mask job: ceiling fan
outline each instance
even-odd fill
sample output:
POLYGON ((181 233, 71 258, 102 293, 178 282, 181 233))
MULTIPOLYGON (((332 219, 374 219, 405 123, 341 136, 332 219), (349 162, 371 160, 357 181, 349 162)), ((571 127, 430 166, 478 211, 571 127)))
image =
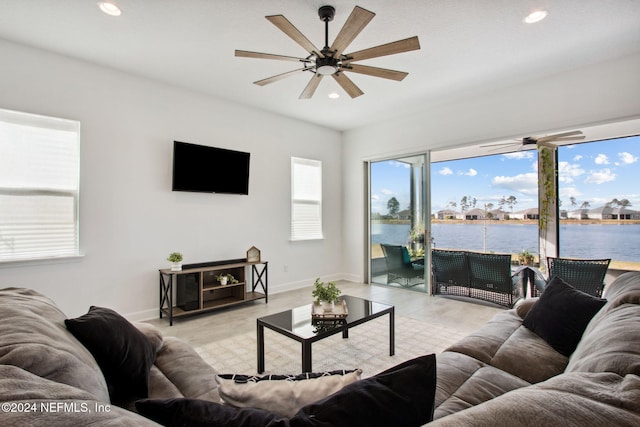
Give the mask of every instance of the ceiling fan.
POLYGON ((552 142, 559 142, 579 140, 583 140, 585 137, 580 130, 577 131, 573 131, 549 135, 543 136, 533 136, 525 137, 520 140, 517 140, 513 142, 483 145, 479 147, 497 147, 511 145, 520 145, 520 149, 528 145, 545 146, 545 147, 554 148, 558 146, 552 142))
POLYGON ((239 57, 293 61, 303 63, 301 68, 256 81, 255 84, 262 86, 275 82, 300 72, 312 72, 313 76, 298 98, 303 99, 308 99, 312 97, 323 77, 330 74, 344 90, 353 98, 360 96, 364 93, 343 72, 351 72, 400 81, 406 77, 409 73, 387 69, 356 64, 353 62, 389 55, 420 49, 419 41, 417 36, 346 54, 342 53, 348 46, 373 18, 376 14, 356 5, 331 46, 328 45, 328 38, 329 22, 333 20, 335 13, 334 6, 321 6, 318 11, 319 17, 325 24, 325 44, 321 51, 282 15, 265 16, 267 19, 308 52, 309 56, 302 58, 241 50, 235 50, 235 56, 239 57))

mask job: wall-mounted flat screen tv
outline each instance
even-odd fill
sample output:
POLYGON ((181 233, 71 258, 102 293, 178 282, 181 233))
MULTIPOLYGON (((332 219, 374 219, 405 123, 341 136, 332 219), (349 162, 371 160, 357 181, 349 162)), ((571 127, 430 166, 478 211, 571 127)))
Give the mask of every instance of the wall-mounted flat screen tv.
POLYGON ((215 193, 240 194, 247 195, 249 187, 250 153, 188 143, 174 141, 172 191, 179 191, 215 193))

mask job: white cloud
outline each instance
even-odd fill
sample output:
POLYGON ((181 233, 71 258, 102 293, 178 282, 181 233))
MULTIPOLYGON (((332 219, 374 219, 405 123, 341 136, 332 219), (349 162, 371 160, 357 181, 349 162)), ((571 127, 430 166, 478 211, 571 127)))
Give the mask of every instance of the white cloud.
POLYGON ((453 172, 450 168, 446 167, 442 167, 438 172, 438 174, 443 175, 452 175, 453 173, 453 172))
POLYGON ((602 184, 602 183, 614 181, 617 175, 610 170, 610 169, 607 168, 596 171, 593 170, 589 172, 589 176, 585 179, 585 183, 602 184))
POLYGON ((571 208, 570 205, 569 198, 572 197, 578 198, 583 195, 582 194, 576 187, 565 186, 561 186, 560 189, 560 198, 563 199, 567 199, 565 202, 568 206, 563 205, 564 208, 571 208))
POLYGON ((475 169, 471 168, 466 172, 464 172, 464 175, 471 176, 476 176, 478 172, 475 169))
POLYGON ((521 160, 522 159, 532 159, 534 156, 532 151, 518 151, 516 152, 503 154, 502 156, 507 159, 521 160))
POLYGON ((617 153, 620 160, 623 164, 632 164, 637 162, 639 157, 635 156, 634 156, 630 153, 626 152, 617 153))
POLYGON ((574 155, 573 161, 578 161, 582 160, 583 156, 581 155, 576 155, 575 157, 574 155))
POLYGON ((607 155, 603 154, 598 154, 594 160, 595 163, 599 165, 604 165, 609 164, 609 161, 607 155))
POLYGON ((568 184, 574 182, 574 178, 575 178, 585 173, 584 169, 581 169, 579 165, 566 162, 559 162, 558 167, 558 178, 561 183, 568 184))
POLYGON ((492 184, 496 187, 502 188, 527 194, 537 194, 537 182, 538 180, 537 173, 526 173, 510 177, 506 176, 497 176, 492 179, 492 184))
POLYGON ((392 190, 383 188, 380 192, 384 195, 387 196, 395 194, 396 193, 392 190))

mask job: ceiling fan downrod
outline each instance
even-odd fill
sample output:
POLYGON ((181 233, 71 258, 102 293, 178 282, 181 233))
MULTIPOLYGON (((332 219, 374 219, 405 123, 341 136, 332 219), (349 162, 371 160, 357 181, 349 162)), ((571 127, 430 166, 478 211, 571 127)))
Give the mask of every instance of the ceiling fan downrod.
POLYGON ((335 11, 334 7, 326 5, 319 8, 318 13, 320 18, 325 24, 325 45, 321 52, 325 56, 316 58, 316 73, 322 75, 329 75, 337 73, 339 70, 338 60, 333 56, 333 52, 330 50, 328 37, 329 22, 333 20, 335 15, 335 11))
POLYGON ((327 5, 328 6, 323 6, 319 8, 318 13, 321 21, 325 22, 325 45, 323 51, 329 49, 328 36, 328 23, 334 19, 335 13, 335 8, 327 5))

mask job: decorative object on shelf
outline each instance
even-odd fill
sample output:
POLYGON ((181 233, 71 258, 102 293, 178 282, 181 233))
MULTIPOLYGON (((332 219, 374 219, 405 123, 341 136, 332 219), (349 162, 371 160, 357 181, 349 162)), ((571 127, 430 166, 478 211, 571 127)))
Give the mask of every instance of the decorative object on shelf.
POLYGON ((247 257, 246 255, 247 262, 255 262, 259 263, 261 261, 260 254, 260 250, 254 246, 253 246, 247 250, 247 257))
POLYGON ((315 324, 320 321, 344 321, 348 315, 348 308, 345 300, 342 300, 336 303, 332 303, 334 307, 330 310, 326 310, 321 306, 323 305, 313 304, 312 309, 312 322, 315 324))
POLYGON ((171 267, 171 271, 181 271, 182 269, 182 264, 183 256, 181 253, 177 252, 171 252, 167 258, 168 261, 172 263, 171 267))
POLYGON ((520 265, 533 265, 535 257, 535 255, 524 248, 518 255, 518 258, 520 265))
POLYGON ((217 276, 217 278, 221 285, 233 284, 238 283, 238 280, 231 274, 221 274, 217 276))
POLYGON ((317 304, 321 304, 325 312, 333 310, 335 302, 338 301, 338 298, 341 292, 337 287, 334 282, 330 282, 325 285, 324 282, 320 281, 320 278, 316 278, 314 285, 314 289, 312 292, 312 296, 314 297, 317 304))

